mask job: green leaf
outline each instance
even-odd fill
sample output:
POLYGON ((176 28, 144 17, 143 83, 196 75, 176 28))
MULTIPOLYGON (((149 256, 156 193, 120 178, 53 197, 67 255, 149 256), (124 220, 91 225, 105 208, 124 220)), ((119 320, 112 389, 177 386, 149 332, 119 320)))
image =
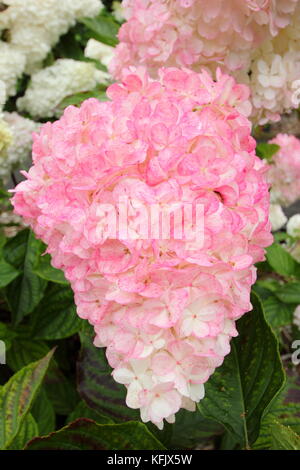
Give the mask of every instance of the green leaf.
POLYGON ((36 274, 44 280, 65 285, 69 285, 69 282, 65 279, 64 274, 61 270, 54 268, 51 264, 51 258, 49 254, 46 254, 40 257, 39 258, 37 264, 34 270, 35 275, 36 274))
POLYGON ((262 301, 266 319, 271 326, 271 327, 275 329, 287 325, 291 324, 293 317, 293 313, 295 309, 295 305, 286 304, 280 301, 275 295, 270 295, 267 299, 262 301))
POLYGON ((239 334, 231 343, 232 349, 230 355, 226 357, 222 366, 217 369, 206 385, 206 396, 198 406, 203 415, 221 423, 242 448, 249 448, 258 436, 262 417, 282 387, 285 379, 278 350, 278 343, 270 327, 265 320, 261 303, 254 293, 252 299, 253 311, 243 316, 237 323, 239 334))
POLYGON ((289 426, 296 434, 300 434, 300 403, 291 401, 295 399, 299 401, 299 394, 300 388, 295 381, 297 374, 295 378, 288 376, 287 381, 284 388, 272 403, 270 408, 263 418, 259 436, 253 447, 255 449, 271 449, 272 443, 271 428, 275 421, 285 426, 289 426))
POLYGON ((192 412, 182 409, 176 414, 176 422, 171 426, 172 434, 168 447, 175 449, 192 449, 201 442, 211 440, 214 436, 222 434, 224 428, 213 420, 205 418, 200 412, 192 412))
POLYGON ((23 450, 26 444, 31 440, 39 435, 39 428, 34 418, 33 418, 32 414, 28 413, 20 427, 20 430, 7 449, 10 450, 23 450))
MULTIPOLYGON (((48 397, 55 412, 61 415, 68 415, 74 408, 78 401, 78 396, 75 388, 60 369, 56 361, 53 359, 48 369, 44 382, 43 388, 46 392, 48 397)), ((9 366, 13 371, 17 371, 26 365, 41 358, 49 351, 49 347, 42 341, 33 340, 26 336, 22 337, 22 335, 16 337, 12 344, 11 348, 7 353, 7 362, 9 366)), ((19 331, 23 331, 23 328, 19 327, 19 331)), ((26 331, 24 327, 24 335, 26 331)))
POLYGON ((39 435, 45 435, 55 430, 55 414, 54 409, 52 404, 48 398, 46 393, 44 387, 42 386, 33 404, 31 411, 32 414, 38 424, 39 433, 32 437, 35 437, 39 435))
POLYGON ((80 418, 85 418, 93 420, 99 424, 112 424, 113 420, 106 416, 100 414, 94 410, 88 407, 85 402, 81 401, 80 401, 75 408, 70 414, 67 419, 67 423, 70 423, 80 418))
POLYGON ((33 335, 35 339, 56 340, 68 337, 79 331, 82 321, 77 315, 71 288, 53 284, 47 290, 44 298, 40 303, 34 313, 34 320, 33 335))
POLYGON ((33 401, 36 396, 48 368, 48 367, 54 351, 50 351, 44 358, 37 362, 29 364, 14 375, 11 378, 5 385, 0 388, 0 449, 5 449, 11 444, 18 433, 23 422, 31 407, 33 401))
POLYGON ((3 323, 0 322, 0 340, 5 342, 5 346, 7 352, 11 346, 12 341, 16 336, 16 334, 7 324, 3 323))
POLYGON ((94 90, 83 92, 78 93, 68 96, 62 100, 58 106, 58 109, 63 110, 68 106, 80 106, 82 102, 88 99, 89 98, 95 98, 99 100, 100 101, 107 101, 108 99, 106 92, 102 90, 99 87, 94 90))
POLYGON ((3 253, 5 260, 19 270, 22 266, 26 253, 27 246, 29 233, 28 229, 18 232, 16 236, 8 240, 3 249, 3 253))
POLYGON ((67 416, 73 411, 79 400, 79 397, 76 390, 74 385, 69 378, 67 378, 58 365, 55 361, 52 361, 45 379, 44 388, 51 403, 54 409, 57 414, 67 416))
POLYGON ((273 243, 272 245, 267 248, 266 253, 267 260, 270 265, 274 270, 278 274, 289 277, 297 274, 298 263, 294 259, 281 245, 277 243, 273 243))
POLYGON ((153 436, 144 424, 137 422, 131 422, 120 424, 105 424, 107 425, 98 424, 90 420, 83 418, 76 421, 56 432, 44 437, 35 439, 28 444, 26 449, 33 450, 129 450, 165 450, 164 446, 153 436))
POLYGON ((276 144, 262 143, 258 143, 256 149, 256 153, 261 159, 265 159, 270 162, 271 160, 272 162, 272 157, 279 151, 280 147, 280 146, 276 144))
POLYGON ((9 253, 8 258, 14 258, 17 254, 17 262, 15 258, 15 261, 20 267, 23 273, 9 285, 6 290, 7 299, 13 314, 13 320, 14 324, 19 324, 25 316, 33 311, 40 301, 42 297, 47 284, 45 280, 34 274, 34 268, 38 258, 41 254, 43 250, 43 244, 34 237, 33 233, 27 231, 27 242, 25 246, 25 253, 23 252, 25 239, 20 249, 13 247, 13 251, 9 253), (22 260, 19 259, 20 254, 24 254, 22 260))
POLYGON ((49 348, 44 342, 40 341, 35 341, 28 337, 23 337, 19 335, 13 339, 10 349, 7 354, 7 362, 10 368, 15 372, 16 372, 32 362, 39 360, 43 357, 49 352, 49 348))
POLYGON ((111 16, 105 16, 100 14, 96 17, 92 18, 85 18, 78 20, 88 28, 90 36, 91 37, 101 42, 111 46, 116 46, 118 42, 117 36, 120 26, 117 22, 115 22, 111 16))
POLYGON ((300 450, 300 437, 289 427, 283 425, 275 421, 271 427, 272 445, 271 450, 300 450))
POLYGON ((80 331, 81 349, 79 359, 77 366, 77 376, 78 390, 83 400, 87 403, 90 408, 94 409, 101 414, 107 415, 114 420, 118 421, 139 420, 139 412, 126 406, 125 400, 126 396, 126 388, 114 381, 111 375, 112 370, 109 366, 106 360, 103 348, 96 348, 93 344, 92 340, 93 336, 92 332, 86 333, 80 331))
POLYGON ((253 448, 258 450, 261 449, 271 449, 272 445, 272 441, 271 428, 274 422, 275 421, 279 421, 281 425, 289 426, 292 430, 298 434, 300 434, 300 418, 296 415, 299 415, 300 411, 300 403, 284 403, 282 397, 280 397, 280 400, 276 400, 272 406, 270 410, 264 417, 261 425, 260 432, 259 436, 254 445, 253 448))
POLYGON ((20 273, 20 272, 11 265, 5 261, 4 260, 0 260, 0 288, 2 288, 6 286, 16 278, 20 273))
POLYGON ((300 283, 298 282, 290 282, 280 287, 275 293, 276 295, 282 302, 292 304, 300 304, 300 283))

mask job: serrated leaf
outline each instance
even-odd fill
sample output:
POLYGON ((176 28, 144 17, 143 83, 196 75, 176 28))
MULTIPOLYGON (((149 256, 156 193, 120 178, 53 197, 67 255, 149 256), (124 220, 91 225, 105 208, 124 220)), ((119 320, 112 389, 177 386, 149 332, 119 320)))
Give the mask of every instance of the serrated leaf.
POLYGON ((107 363, 104 350, 101 348, 97 348, 92 344, 93 337, 92 333, 88 333, 80 332, 81 345, 81 349, 77 366, 77 381, 79 393, 88 406, 102 414, 107 415, 113 419, 118 421, 139 420, 139 412, 126 406, 125 400, 126 396, 126 391, 125 387, 115 382, 110 374, 112 370, 107 363))
POLYGON ((43 250, 43 244, 35 238, 32 232, 27 231, 22 237, 22 242, 21 249, 12 244, 12 245, 7 244, 4 248, 7 258, 15 260, 11 264, 20 266, 22 274, 11 283, 9 285, 6 289, 6 294, 8 302, 12 311, 14 324, 18 324, 21 322, 25 315, 31 313, 38 304, 43 296, 47 283, 44 279, 42 279, 33 272, 38 258, 41 254, 43 250), (8 251, 11 246, 11 252, 8 251))
POLYGON ((211 440, 214 436, 221 435, 224 428, 213 420, 205 418, 200 412, 192 412, 182 409, 176 414, 176 421, 171 427, 172 435, 168 447, 175 449, 192 449, 202 441, 211 440))
POLYGON ((26 228, 26 230, 19 231, 16 236, 8 239, 3 249, 3 255, 5 260, 16 268, 19 269, 22 265, 25 256, 28 239, 29 232, 26 228))
POLYGON ((271 450, 300 450, 300 437, 289 427, 283 425, 275 421, 271 427, 272 445, 271 450))
POLYGON ((7 449, 8 450, 23 450, 26 444, 34 438, 39 435, 39 428, 36 422, 31 413, 28 413, 20 427, 19 431, 14 439, 7 449))
POLYGON ((274 243, 266 249, 266 257, 268 262, 275 272, 283 276, 290 276, 297 275, 299 270, 299 265, 295 260, 279 243, 274 243))
POLYGON ((76 406, 75 408, 70 414, 67 419, 67 423, 70 423, 80 418, 85 418, 90 419, 98 423, 99 424, 112 424, 113 420, 110 418, 106 416, 100 414, 94 410, 88 407, 86 403, 82 401, 80 401, 76 406))
POLYGON ((6 349, 7 352, 11 346, 12 341, 16 336, 16 332, 13 331, 10 327, 10 326, 4 323, 0 322, 0 340, 3 341, 4 341, 6 349))
POLYGON ((50 351, 44 358, 37 362, 29 364, 14 375, 11 378, 5 385, 0 388, 0 449, 4 449, 10 446, 14 439, 17 435, 23 422, 31 407, 33 401, 37 394, 47 370, 54 351, 50 351))
POLYGON ((36 274, 44 280, 65 285, 69 285, 69 283, 65 278, 64 274, 61 270, 54 268, 51 264, 51 258, 49 254, 45 254, 38 259, 36 267, 34 269, 34 273, 36 274))
POLYGON ((33 439, 27 446, 27 450, 164 450, 165 448, 150 432, 144 424, 137 422, 131 422, 120 424, 105 424, 107 425, 97 424, 93 420, 83 419, 79 419, 58 431, 45 437, 33 439))
POLYGON ((58 106, 59 111, 60 110, 64 110, 67 106, 80 106, 82 102, 90 98, 95 98, 99 100, 100 101, 108 101, 108 98, 105 91, 102 90, 97 88, 97 89, 85 92, 82 92, 68 96, 62 100, 58 106))
POLYGON ((222 366, 217 369, 206 385, 206 396, 199 404, 199 409, 206 417, 214 419, 221 423, 242 448, 248 448, 257 438, 262 417, 282 387, 285 379, 278 350, 278 343, 270 327, 264 317, 262 306, 257 296, 253 294, 252 299, 253 311, 243 316, 237 323, 239 336, 232 341, 230 355, 226 357, 222 366))
POLYGON ((288 376, 287 381, 284 388, 278 396, 273 402, 270 408, 263 418, 258 439, 256 441, 253 447, 255 449, 270 449, 272 445, 271 426, 275 421, 286 426, 290 426, 295 433, 300 434, 300 403, 291 401, 294 399, 299 400, 299 392, 297 383, 295 383, 293 379, 288 376))
POLYGON ((78 316, 76 312, 76 307, 74 303, 74 297, 71 288, 55 284, 48 287, 44 298, 40 303, 34 313, 34 320, 33 335, 35 339, 56 340, 68 337, 79 331, 82 321, 78 316))
POLYGON ((298 282, 290 282, 280 287, 275 293, 275 294, 282 302, 292 304, 300 304, 300 283, 298 282))
POLYGON ((96 17, 92 18, 84 18, 79 21, 82 23, 88 28, 90 37, 91 37, 97 40, 113 47, 117 45, 118 41, 117 36, 120 26, 117 22, 115 22, 111 16, 106 16, 101 14, 96 17))
POLYGON ((293 317, 293 313, 295 309, 295 305, 287 304, 280 301, 277 296, 271 294, 267 299, 262 301, 266 319, 273 329, 279 328, 283 326, 291 324, 293 317))
POLYGON ((40 435, 45 435, 55 430, 55 414, 54 409, 52 404, 48 398, 46 393, 44 387, 42 386, 33 404, 31 411, 32 415, 37 423, 38 423, 38 427, 39 433, 32 437, 40 435))
POLYGON ((43 357, 49 352, 49 348, 44 342, 40 341, 35 341, 27 337, 23 337, 19 335, 13 339, 10 349, 7 354, 7 362, 10 368, 15 372, 16 372, 32 362, 39 360, 43 357))
POLYGON ((68 416, 74 409, 80 399, 75 388, 74 384, 65 375, 58 366, 56 362, 52 361, 45 379, 45 382, 43 386, 51 403, 53 406, 56 413, 60 415, 68 416))
POLYGON ((6 286, 16 278, 20 273, 20 272, 11 265, 5 261, 4 260, 0 260, 0 288, 2 288, 6 286))
MULTIPOLYGON (((44 381, 43 388, 46 392, 49 399, 56 413, 63 415, 68 415, 75 407, 78 401, 78 396, 74 387, 61 370, 55 360, 53 359, 49 367, 44 381)), ((8 364, 12 370, 17 371, 26 365, 43 357, 49 350, 49 348, 44 341, 33 340, 28 337, 17 336, 16 341, 13 341, 12 346, 7 355, 7 360, 8 364)), ((20 326, 18 330, 22 331, 20 326)))

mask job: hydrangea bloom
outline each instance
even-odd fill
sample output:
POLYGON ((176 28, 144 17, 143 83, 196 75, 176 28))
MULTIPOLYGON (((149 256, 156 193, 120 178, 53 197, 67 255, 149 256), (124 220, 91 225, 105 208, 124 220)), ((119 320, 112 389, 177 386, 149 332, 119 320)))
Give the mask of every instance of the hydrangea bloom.
POLYGON ((300 198, 300 140, 294 136, 285 134, 279 134, 269 142, 279 145, 280 147, 279 151, 273 156, 273 163, 271 166, 269 173, 269 179, 271 186, 271 201, 285 207, 293 203, 300 198))
POLYGON ((84 16, 96 16, 103 6, 100 0, 49 0, 45 1, 37 0, 5 0, 2 4, 8 8, 1 8, 0 15, 0 33, 5 31, 7 42, 0 42, 0 77, 6 82, 9 95, 15 94, 15 86, 17 78, 22 75, 24 71, 29 74, 33 73, 40 65, 62 34, 66 33, 70 27, 74 25, 77 19, 84 16))
POLYGON ((6 160, 7 158, 7 150, 12 141, 12 134, 7 123, 3 120, 1 116, 0 117, 0 161, 6 160))
POLYGON ((0 113, 5 103, 6 99, 6 87, 5 83, 1 80, 0 81, 0 113))
POLYGON ((295 214, 288 220, 287 227, 287 233, 292 237, 296 238, 300 238, 300 214, 295 214))
POLYGON ((78 61, 71 59, 58 59, 54 64, 39 71, 32 75, 30 84, 26 90, 25 95, 17 100, 17 105, 19 110, 28 112, 36 118, 58 116, 62 113, 58 106, 62 100, 68 96, 76 93, 88 91, 94 89, 97 84, 107 80, 108 74, 96 68, 93 63, 78 61))
MULTIPOLYGON (((127 406, 141 409, 141 418, 162 427, 164 419, 173 423, 175 414, 181 407, 192 410, 204 394, 204 384, 230 351, 230 338, 237 335, 235 321, 251 308, 249 297, 251 287, 256 277, 255 263, 264 258, 264 247, 271 244, 268 187, 265 176, 268 167, 255 155, 255 141, 250 135, 251 125, 244 113, 249 113, 249 89, 218 71, 216 82, 204 71, 199 74, 187 69, 166 68, 159 71, 159 80, 151 80, 145 70, 132 68, 124 73, 122 84, 113 84, 108 89, 109 102, 85 101, 80 108, 68 107, 59 121, 46 124, 34 138, 33 153, 33 167, 25 175, 28 179, 18 185, 13 200, 15 209, 47 245, 54 266, 63 269, 73 288, 79 316, 89 321, 96 328, 95 346, 105 347, 115 380, 127 387, 127 406), (184 233, 182 237, 157 237, 147 231, 147 237, 141 236, 141 231, 147 224, 152 205, 159 208, 163 217, 174 202, 178 204, 189 203, 193 211, 199 203, 203 209, 204 241, 190 240, 184 233), (117 207, 124 196, 128 203, 128 235, 113 230, 114 213, 110 207, 117 207)), ((173 218, 173 230, 177 225, 173 218)))
POLYGON ((256 122, 263 124, 271 120, 276 121, 280 120, 280 115, 294 108, 298 108, 300 101, 300 10, 300 2, 293 16, 291 24, 286 28, 280 31, 278 35, 274 38, 265 42, 263 46, 254 51, 248 66, 242 73, 236 74, 236 78, 250 86, 252 93, 252 98, 253 110, 252 119, 256 122))
POLYGON ((125 19, 124 14, 124 7, 122 3, 122 1, 116 0, 112 2, 112 13, 114 17, 118 22, 122 23, 124 20, 125 19))
POLYGON ((286 223, 288 219, 287 218, 283 211, 281 206, 278 204, 270 204, 270 215, 269 213, 272 230, 272 231, 276 231, 281 229, 286 223))
POLYGON ((0 40, 0 79, 4 82, 6 86, 6 90, 8 95, 14 95, 16 92, 16 86, 17 80, 23 73, 25 69, 26 60, 24 56, 21 51, 14 46, 0 40))
POLYGON ((204 65, 215 74, 216 65, 222 65, 225 71, 233 73, 236 79, 250 86, 253 96, 253 111, 252 120, 262 125, 269 120, 279 120, 279 114, 298 107, 293 98, 295 80, 300 77, 300 50, 299 46, 300 36, 299 23, 300 7, 296 13, 297 0, 228 0, 180 0, 171 2, 166 0, 126 0, 122 3, 127 21, 121 28, 119 34, 120 43, 116 49, 116 54, 110 66, 111 73, 117 78, 121 77, 123 66, 145 64, 152 76, 156 76, 158 68, 162 66, 186 66, 197 71, 204 65))
POLYGON ((94 39, 89 39, 88 41, 84 52, 85 56, 89 58, 98 60, 107 67, 108 67, 113 57, 114 53, 114 48, 101 42, 94 39))
POLYGON ((237 0, 181 0, 177 1, 159 0, 124 0, 123 7, 127 21, 120 29, 119 38, 121 43, 117 48, 116 59, 112 67, 115 76, 119 77, 123 66, 140 63, 145 64, 153 73, 163 64, 185 66, 198 66, 214 61, 225 64, 230 70, 234 70, 242 66, 249 50, 260 45, 265 39, 278 33, 278 30, 287 26, 298 0, 237 0))
POLYGON ((6 180, 12 170, 24 166, 31 152, 32 142, 32 133, 38 130, 40 124, 21 116, 15 112, 11 113, 5 112, 3 114, 3 118, 11 134, 11 144, 6 148, 5 158, 0 158, 0 174, 3 179, 6 180))

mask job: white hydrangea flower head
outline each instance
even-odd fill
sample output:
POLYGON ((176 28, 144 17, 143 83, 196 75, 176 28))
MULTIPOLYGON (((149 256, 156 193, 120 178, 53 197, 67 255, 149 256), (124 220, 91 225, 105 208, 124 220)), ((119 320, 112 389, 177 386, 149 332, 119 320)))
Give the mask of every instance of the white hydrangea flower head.
POLYGON ((7 123, 0 117, 0 177, 3 176, 1 168, 2 164, 6 166, 7 159, 8 157, 7 150, 12 141, 12 133, 7 123))
POLYGON ((6 101, 6 86, 4 81, 0 80, 0 113, 6 101))
POLYGON ((163 0, 125 0, 122 4, 127 22, 122 25, 119 34, 120 43, 116 48, 116 53, 110 64, 110 71, 115 78, 120 78, 125 66, 144 64, 151 75, 156 76, 158 68, 162 66, 185 66, 199 72, 204 65, 215 77, 217 67, 221 67, 225 72, 233 75, 239 82, 248 84, 252 90, 253 112, 251 118, 254 124, 264 124, 270 121, 278 121, 281 114, 298 108, 300 101, 300 0, 179 0, 175 1, 163 0))
POLYGON ((101 63, 107 67, 108 67, 114 55, 114 52, 115 48, 105 44, 101 42, 94 39, 89 39, 86 46, 84 53, 86 57, 100 61, 101 63))
POLYGON ((33 74, 29 85, 24 96, 17 100, 17 106, 20 111, 26 111, 32 116, 36 118, 59 116, 62 113, 58 106, 65 97, 81 92, 89 91, 95 88, 98 83, 104 83, 110 75, 98 69, 92 63, 67 59, 58 59, 54 64, 33 74))
POLYGON ((24 72, 26 63, 26 59, 22 52, 19 49, 12 45, 2 41, 0 41, 0 80, 4 82, 6 86, 6 91, 9 96, 16 94, 16 86, 17 80, 24 72))
POLYGON ((300 214, 295 214, 288 220, 287 227, 287 233, 291 236, 295 238, 300 238, 300 214))
MULTIPOLYGON (((0 77, 2 77, 1 63, 9 64, 9 69, 15 70, 16 76, 20 76, 25 68, 26 73, 32 74, 40 65, 61 35, 67 32, 70 27, 74 25, 77 19, 81 17, 92 17, 97 15, 101 10, 103 6, 101 0, 25 0, 5 0, 4 4, 8 7, 0 12, 0 32, 6 29, 8 38, 7 46, 17 51, 24 58, 10 57, 2 58, 3 54, 0 50, 0 77), (18 67, 10 66, 11 62, 19 63, 18 67)), ((8 82, 8 93, 11 95, 15 93, 14 85, 15 81, 8 77, 12 83, 8 82)))
POLYGON ((116 20, 121 23, 122 22, 125 20, 125 13, 124 8, 121 1, 115 0, 117 1, 113 1, 112 6, 112 13, 116 20))
POLYGON ((276 231, 281 229, 286 223, 288 219, 287 218, 284 213, 281 206, 278 204, 270 204, 270 212, 269 216, 272 227, 272 231, 276 231))
POLYGON ((3 112, 3 119, 8 126, 12 136, 12 140, 6 151, 7 155, 6 158, 0 161, 0 173, 3 179, 7 179, 11 170, 17 167, 20 168, 25 164, 31 154, 32 138, 32 133, 38 130, 41 124, 23 117, 14 111, 13 113, 3 112))
POLYGON ((293 109, 297 108, 300 103, 300 5, 299 2, 297 8, 291 19, 291 23, 285 28, 279 31, 278 35, 271 39, 264 42, 262 46, 253 51, 252 55, 249 59, 248 67, 244 70, 235 74, 236 79, 250 86, 252 94, 252 102, 253 106, 252 119, 255 124, 265 124, 270 121, 279 121, 282 114, 289 112, 293 109))
POLYGON ((253 60, 251 67, 251 76, 242 81, 246 83, 251 87, 253 110, 252 117, 255 123, 264 124, 271 120, 276 122, 280 120, 280 115, 290 111, 297 106, 294 102, 295 90, 295 83, 300 76, 300 51, 289 50, 282 54, 275 53, 272 43, 268 42, 263 47, 255 60, 253 60))

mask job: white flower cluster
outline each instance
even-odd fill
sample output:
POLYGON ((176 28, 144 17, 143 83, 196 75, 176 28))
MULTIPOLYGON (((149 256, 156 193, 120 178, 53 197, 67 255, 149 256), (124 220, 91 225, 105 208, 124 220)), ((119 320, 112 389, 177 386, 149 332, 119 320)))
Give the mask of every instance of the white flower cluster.
MULTIPOLYGON (((7 150, 12 141, 12 134, 7 124, 3 119, 1 114, 0 119, 0 162, 5 161, 7 158, 7 150)), ((0 170, 0 174, 1 176, 1 172, 0 170)), ((0 165, 1 167, 1 162, 0 165)))
POLYGON ((67 32, 70 27, 74 25, 77 19, 84 16, 89 17, 96 16, 103 7, 101 0, 5 0, 0 4, 4 6, 0 11, 0 34, 5 32, 5 38, 7 42, 0 41, 0 79, 6 82, 8 95, 13 95, 16 91, 15 87, 17 78, 24 72, 30 74, 37 70, 51 49, 58 40, 61 35, 67 32))
POLYGON ((270 204, 270 209, 269 216, 272 228, 272 231, 276 231, 281 229, 286 223, 288 219, 287 218, 284 213, 282 207, 278 204, 270 204))
POLYGON ((4 82, 5 81, 0 80, 0 113, 5 103, 6 99, 6 86, 4 82))
POLYGON ((8 177, 9 173, 13 170, 15 166, 24 166, 31 152, 32 140, 32 133, 38 130, 41 124, 21 116, 15 112, 11 113, 5 112, 3 114, 3 119, 8 127, 12 137, 11 143, 7 148, 5 158, 0 158, 0 175, 5 181, 8 177))
POLYGON ((112 9, 113 9, 112 13, 114 17, 118 22, 122 23, 125 19, 125 13, 124 8, 122 4, 122 1, 115 0, 112 4, 112 9))
POLYGON ((89 39, 86 46, 84 53, 86 57, 100 61, 100 62, 108 68, 109 64, 112 59, 114 55, 115 48, 100 42, 94 39, 89 39))
POLYGON ((25 67, 26 59, 22 52, 15 47, 5 42, 0 41, 0 78, 6 85, 7 94, 11 96, 16 93, 16 87, 17 79, 23 74, 25 67))
POLYGON ((20 111, 26 111, 36 118, 59 116, 62 112, 58 107, 62 100, 66 97, 76 93, 88 91, 94 89, 98 83, 101 83, 107 79, 108 74, 96 68, 93 63, 68 59, 58 59, 54 64, 39 71, 32 75, 31 81, 25 93, 25 95, 17 100, 17 106, 20 111))
POLYGON ((287 224, 287 232, 291 237, 300 239, 300 214, 294 214, 289 220, 287 224))
POLYGON ((274 38, 265 42, 259 49, 253 52, 248 69, 245 71, 236 75, 239 79, 250 86, 252 93, 253 115, 253 119, 255 123, 264 124, 270 121, 279 121, 281 114, 291 111, 293 108, 297 108, 300 102, 300 2, 290 25, 280 31, 278 35, 274 38))

